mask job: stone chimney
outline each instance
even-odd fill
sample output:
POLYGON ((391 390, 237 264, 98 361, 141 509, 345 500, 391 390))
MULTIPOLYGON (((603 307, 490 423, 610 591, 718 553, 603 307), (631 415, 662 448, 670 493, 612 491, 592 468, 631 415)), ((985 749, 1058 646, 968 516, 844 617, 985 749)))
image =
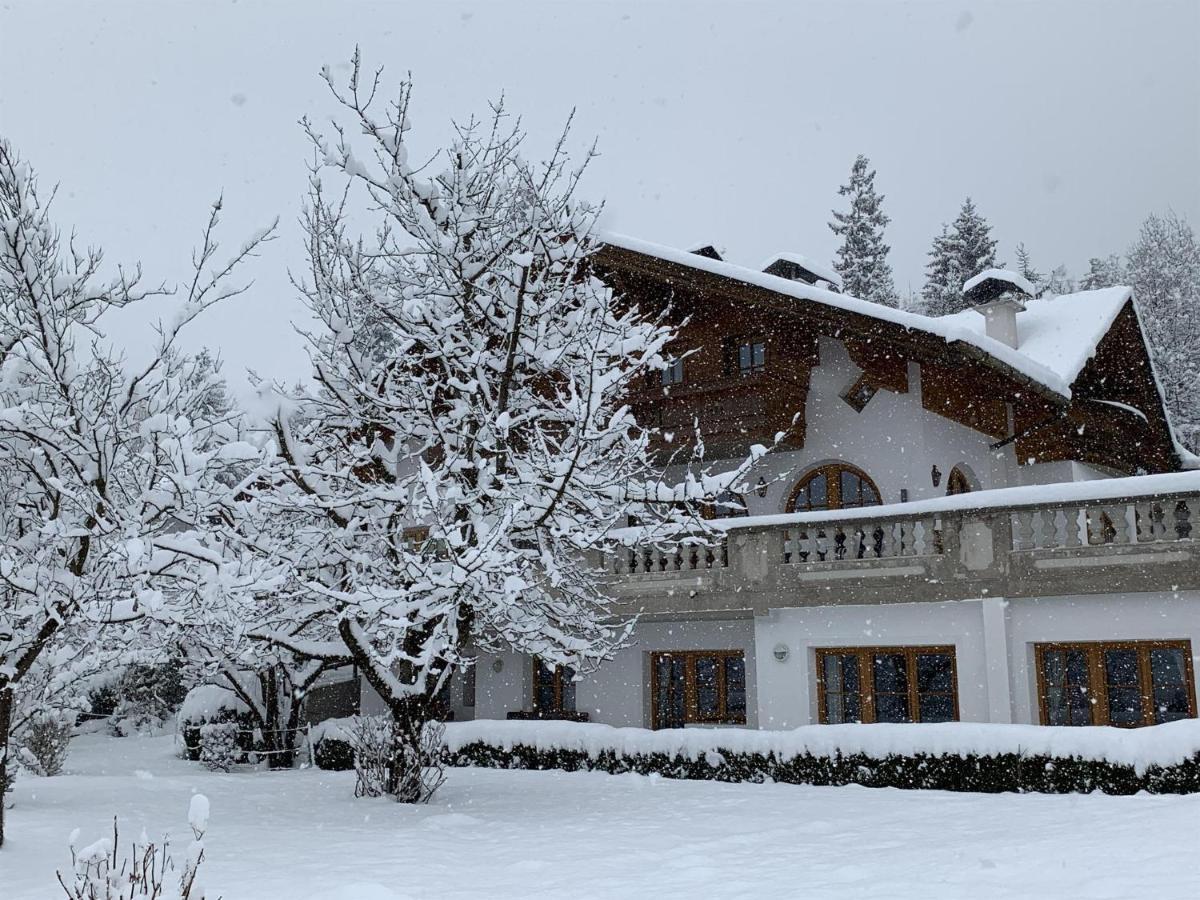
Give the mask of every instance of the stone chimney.
POLYGON ((998 269, 987 269, 963 284, 963 292, 971 307, 985 318, 985 335, 1015 349, 1019 347, 1017 315, 1026 308, 1025 301, 1034 297, 1036 290, 1028 281, 1017 273, 998 269))

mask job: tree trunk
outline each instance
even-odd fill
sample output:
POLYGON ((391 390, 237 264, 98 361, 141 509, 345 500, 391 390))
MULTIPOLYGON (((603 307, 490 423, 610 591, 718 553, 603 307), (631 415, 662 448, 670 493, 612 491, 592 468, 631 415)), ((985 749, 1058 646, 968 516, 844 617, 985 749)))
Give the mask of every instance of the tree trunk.
POLYGON ((263 740, 270 770, 291 769, 295 761, 295 730, 299 712, 299 705, 291 694, 290 681, 272 666, 260 679, 264 712, 263 740), (284 700, 285 689, 291 700, 286 718, 281 707, 284 700), (281 686, 280 680, 288 682, 281 686))
POLYGON ((427 753, 422 741, 425 726, 430 720, 430 704, 421 696, 392 704, 393 729, 392 734, 392 749, 386 791, 400 803, 421 803, 429 799, 429 792, 425 789, 423 777, 427 753))
POLYGON ((9 733, 11 725, 14 694, 11 684, 6 684, 0 691, 0 847, 3 847, 5 832, 5 811, 6 801, 5 792, 8 782, 9 733))

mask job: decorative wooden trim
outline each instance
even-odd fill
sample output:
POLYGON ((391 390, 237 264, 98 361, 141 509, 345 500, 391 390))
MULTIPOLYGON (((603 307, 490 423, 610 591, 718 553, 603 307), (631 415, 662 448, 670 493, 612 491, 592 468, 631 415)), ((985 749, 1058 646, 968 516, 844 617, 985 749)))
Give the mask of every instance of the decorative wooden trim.
POLYGON ((1034 644, 1034 649, 1039 720, 1042 725, 1049 725, 1048 691, 1045 679, 1044 657, 1047 652, 1064 651, 1081 651, 1087 654, 1090 696, 1094 698, 1092 705, 1092 725, 1110 725, 1108 686, 1103 663, 1103 653, 1108 650, 1138 650, 1139 683, 1143 714, 1142 722, 1136 726, 1116 725, 1112 727, 1145 727, 1154 724, 1154 688, 1150 663, 1150 651, 1157 649, 1176 649, 1183 652, 1189 704, 1189 717, 1197 717, 1197 700, 1190 639, 1150 640, 1084 641, 1072 642, 1047 642, 1034 644))
MULTIPOLYGON (((960 715, 956 649, 953 645, 935 645, 931 646, 875 646, 815 648, 815 658, 817 675, 818 721, 822 724, 829 724, 825 690, 824 661, 827 656, 854 656, 858 659, 860 696, 863 724, 876 722, 874 677, 872 657, 878 654, 903 654, 905 659, 910 720, 915 723, 920 723, 920 693, 918 689, 916 675, 916 657, 922 655, 947 655, 951 664, 951 693, 953 700, 953 721, 960 721, 960 715)), ((946 692, 926 692, 940 694, 946 692)))

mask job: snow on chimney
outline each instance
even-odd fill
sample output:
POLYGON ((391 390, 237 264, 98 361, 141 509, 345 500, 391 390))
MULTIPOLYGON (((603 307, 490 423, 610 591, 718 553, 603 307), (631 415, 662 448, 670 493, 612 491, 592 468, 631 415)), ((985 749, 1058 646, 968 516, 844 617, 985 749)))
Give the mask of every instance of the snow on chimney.
POLYGON ((1025 301, 1034 297, 1037 291, 1025 278, 1014 272, 998 269, 987 269, 964 283, 963 292, 971 307, 985 317, 985 335, 1016 349, 1019 344, 1017 314, 1025 309, 1025 301))

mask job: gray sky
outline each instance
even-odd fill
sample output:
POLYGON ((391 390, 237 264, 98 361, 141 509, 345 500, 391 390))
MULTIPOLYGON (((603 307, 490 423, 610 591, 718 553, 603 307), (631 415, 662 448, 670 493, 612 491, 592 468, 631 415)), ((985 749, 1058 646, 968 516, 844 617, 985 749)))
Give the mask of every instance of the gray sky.
MULTIPOLYGON (((192 341, 219 347, 234 383, 246 367, 290 381, 307 370, 299 340, 287 324, 300 315, 286 272, 303 264, 296 219, 305 183, 306 143, 295 121, 302 115, 326 116, 331 108, 316 71, 348 57, 357 41, 368 62, 387 64, 392 83, 408 68, 417 80, 414 135, 433 150, 452 116, 465 117, 503 89, 530 131, 531 155, 541 152, 574 105, 579 145, 596 135, 601 150, 584 192, 608 203, 606 227, 680 247, 701 240, 721 243, 732 261, 751 265, 784 248, 829 261, 837 244, 825 224, 855 154, 865 152, 879 172, 898 287, 920 289, 929 240, 969 193, 993 226, 1004 259, 1024 240, 1040 269, 1064 263, 1077 275, 1091 256, 1124 250, 1147 213, 1173 208, 1200 226, 1200 2, 1116 2, 786 2, 334 3, 312 0, 285 2, 0 2, 0 129, 38 168, 45 182, 61 181, 58 216, 115 260, 143 260, 154 279, 180 280, 212 197, 226 194, 225 239, 232 250, 256 227, 280 214, 283 234, 254 266, 255 292, 199 321, 192 341)), ((146 331, 135 318, 113 324, 134 357, 146 331)))

